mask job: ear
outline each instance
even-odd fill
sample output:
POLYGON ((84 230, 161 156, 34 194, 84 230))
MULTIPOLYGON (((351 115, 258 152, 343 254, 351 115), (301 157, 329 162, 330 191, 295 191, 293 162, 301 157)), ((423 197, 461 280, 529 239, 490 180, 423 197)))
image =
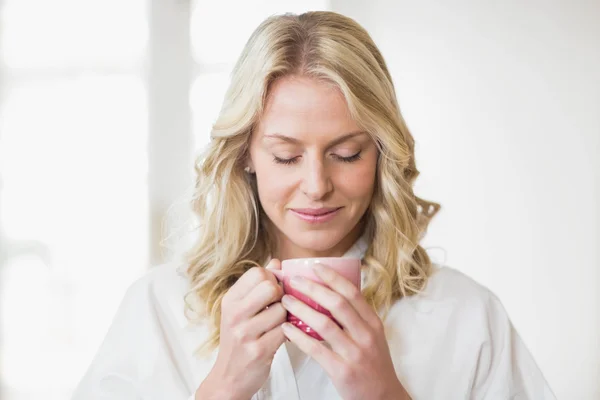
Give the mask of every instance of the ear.
POLYGON ((249 152, 248 151, 246 158, 246 166, 244 169, 245 172, 250 174, 254 174, 255 172, 254 164, 253 164, 251 156, 249 152))

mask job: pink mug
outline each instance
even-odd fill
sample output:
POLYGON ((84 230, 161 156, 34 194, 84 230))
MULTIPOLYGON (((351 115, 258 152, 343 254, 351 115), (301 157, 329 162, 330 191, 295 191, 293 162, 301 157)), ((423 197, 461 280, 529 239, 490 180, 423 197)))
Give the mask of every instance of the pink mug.
MULTIPOLYGON (((320 258, 303 258, 283 260, 282 263, 283 289, 286 294, 291 295, 300 300, 314 309, 328 316, 335 322, 339 324, 332 316, 330 312, 318 304, 314 301, 291 287, 290 282, 291 278, 295 276, 300 276, 318 283, 323 284, 322 280, 317 277, 313 270, 313 266, 317 263, 334 270, 352 283, 359 289, 361 288, 361 260, 356 258, 326 257, 320 258)), ((287 321, 301 330, 310 336, 318 340, 324 340, 321 336, 309 326, 292 314, 288 312, 287 321)))

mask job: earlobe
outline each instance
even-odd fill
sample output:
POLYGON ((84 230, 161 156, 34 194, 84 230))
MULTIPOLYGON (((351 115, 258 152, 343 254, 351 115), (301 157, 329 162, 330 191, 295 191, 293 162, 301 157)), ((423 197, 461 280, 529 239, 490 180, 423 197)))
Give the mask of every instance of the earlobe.
POLYGON ((251 156, 249 152, 249 150, 245 155, 244 165, 245 163, 244 171, 248 174, 253 174, 254 172, 253 164, 251 156))

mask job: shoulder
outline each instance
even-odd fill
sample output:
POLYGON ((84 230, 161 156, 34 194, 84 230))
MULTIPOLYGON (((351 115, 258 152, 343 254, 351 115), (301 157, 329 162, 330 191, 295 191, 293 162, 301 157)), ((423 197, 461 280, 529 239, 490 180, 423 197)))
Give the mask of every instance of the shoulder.
MULTIPOLYGON (((422 292, 400 300, 392 307, 388 329, 390 346, 398 366, 417 388, 422 381, 423 394, 427 392, 430 379, 446 382, 448 387, 462 387, 465 393, 469 392, 473 398, 517 398, 554 399, 552 394, 530 353, 514 328, 500 300, 490 289, 455 268, 436 265, 422 292), (427 375, 429 380, 421 380, 423 375, 427 375), (454 368, 457 363, 463 368, 454 368)), ((429 394, 425 398, 440 397, 429 394)))
POLYGON ((132 283, 127 290, 120 304, 119 313, 131 316, 136 315, 140 317, 146 316, 151 320, 156 321, 158 316, 169 316, 177 321, 181 325, 185 325, 187 321, 184 315, 185 297, 190 288, 189 282, 182 268, 182 264, 177 262, 170 262, 150 267, 147 272, 132 283))
POLYGON ((407 307, 418 313, 425 313, 434 316, 446 316, 456 320, 464 321, 468 325, 472 326, 476 324, 482 328, 489 327, 488 323, 491 319, 509 322, 505 310, 497 296, 488 288, 457 269, 447 266, 434 265, 433 270, 422 292, 401 300, 400 307, 404 309, 407 307))
POLYGON ((527 347, 514 327, 500 299, 488 288, 458 270, 448 267, 436 267, 420 299, 415 297, 417 302, 431 301, 437 305, 432 308, 432 317, 437 321, 443 321, 444 343, 461 349, 466 358, 471 357, 473 375, 469 378, 474 397, 481 398, 524 398, 555 399, 540 370, 527 347))
POLYGON ((472 302, 487 301, 494 296, 490 289, 476 281, 472 278, 457 269, 447 266, 433 265, 433 270, 424 289, 424 294, 429 297, 435 299, 451 299, 461 302, 472 302))
POLYGON ((186 314, 186 296, 190 291, 190 284, 179 263, 170 262, 151 267, 146 273, 130 285, 121 301, 110 328, 118 336, 136 334, 142 336, 147 343, 160 343, 168 347, 175 343, 183 345, 189 341, 189 347, 193 348, 198 338, 203 336, 206 325, 192 322, 186 314), (186 336, 191 332, 194 336, 193 340, 186 336))
MULTIPOLYGON (((182 399, 184 393, 189 394, 188 389, 180 384, 181 380, 172 378, 177 374, 176 366, 195 365, 194 351, 206 335, 204 326, 190 325, 184 314, 184 297, 188 290, 187 280, 177 264, 171 262, 150 268, 145 274, 130 285, 94 358, 73 397, 79 399, 104 398, 113 398, 116 392, 142 398, 147 398, 142 392, 150 391, 160 386, 173 395, 178 394, 182 399)), ((190 373, 186 372, 184 377, 188 377, 190 373)))

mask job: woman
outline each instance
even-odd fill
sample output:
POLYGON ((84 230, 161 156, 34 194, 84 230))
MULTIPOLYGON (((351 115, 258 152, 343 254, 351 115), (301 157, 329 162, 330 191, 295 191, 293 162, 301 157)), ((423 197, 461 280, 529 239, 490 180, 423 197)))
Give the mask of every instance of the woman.
POLYGON ((200 221, 198 242, 189 253, 183 273, 171 264, 155 268, 130 288, 99 351, 73 397, 77 399, 409 399, 555 399, 544 378, 510 322, 499 300, 488 290, 451 268, 434 266, 419 243, 429 220, 440 207, 415 197, 412 187, 418 174, 414 157, 414 142, 400 114, 392 81, 384 60, 368 34, 355 21, 329 11, 270 17, 252 34, 233 72, 231 85, 212 133, 212 142, 197 167, 196 193, 193 204, 200 221), (296 288, 329 310, 342 327, 292 297, 283 294, 277 280, 281 259, 324 256, 358 257, 363 260, 363 293, 335 272, 316 270, 329 287, 306 281, 295 282, 296 288), (320 343, 285 322, 288 310, 319 332, 325 341, 320 343))

